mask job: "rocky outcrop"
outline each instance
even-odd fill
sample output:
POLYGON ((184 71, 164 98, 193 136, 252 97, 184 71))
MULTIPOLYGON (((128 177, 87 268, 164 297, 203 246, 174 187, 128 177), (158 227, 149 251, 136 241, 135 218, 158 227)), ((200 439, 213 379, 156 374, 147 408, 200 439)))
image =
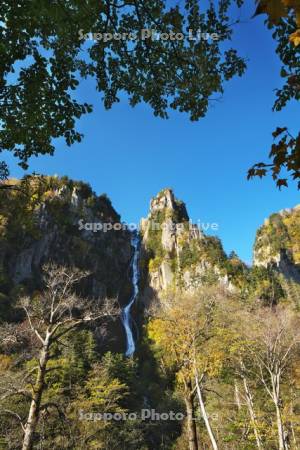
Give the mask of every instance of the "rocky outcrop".
POLYGON ((300 281, 300 273, 299 269, 300 265, 300 205, 295 206, 297 207, 282 210, 275 214, 272 214, 269 218, 265 219, 263 226, 257 232, 254 248, 253 264, 256 266, 269 267, 273 267, 286 278, 290 278, 299 283, 300 281))
POLYGON ((148 217, 141 220, 141 227, 143 250, 142 258, 146 267, 146 285, 151 287, 156 296, 168 289, 181 289, 192 292, 210 280, 218 282, 230 290, 235 288, 223 265, 227 258, 218 239, 204 234, 202 230, 191 222, 184 203, 175 198, 174 193, 169 189, 165 189, 150 201, 150 211, 148 217))
MULTIPOLYGON (((1 191, 0 228, 0 293, 13 301, 18 292, 30 293, 41 288, 41 275, 43 265, 51 261, 60 265, 75 266, 89 272, 89 276, 80 287, 80 294, 88 298, 117 298, 121 305, 128 300, 131 288, 129 270, 132 251, 130 243, 130 233, 124 229, 116 231, 108 226, 120 222, 120 218, 106 196, 96 196, 88 185, 54 177, 37 177, 22 185, 22 189, 15 192, 1 191), (107 225, 105 230, 98 225, 107 225)), ((123 337, 123 330, 120 323, 114 326, 114 335, 123 337)), ((120 338, 117 344, 120 349, 120 338)))
POLYGON ((283 249, 280 253, 280 257, 277 266, 278 271, 288 280, 300 284, 300 274, 299 267, 295 265, 295 264, 288 253, 284 250, 283 249))

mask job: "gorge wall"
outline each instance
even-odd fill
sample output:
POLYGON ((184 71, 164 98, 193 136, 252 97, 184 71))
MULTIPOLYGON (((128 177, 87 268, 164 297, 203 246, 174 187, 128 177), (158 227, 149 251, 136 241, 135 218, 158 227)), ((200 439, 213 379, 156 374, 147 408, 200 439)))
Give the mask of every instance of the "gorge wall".
MULTIPOLYGON (((121 306, 130 295, 131 288, 129 269, 132 252, 130 241, 130 234, 127 230, 101 232, 95 232, 93 224, 106 223, 120 223, 120 218, 105 195, 96 196, 88 185, 65 178, 49 177, 38 177, 26 180, 10 190, 4 189, 0 191, 0 313, 5 320, 12 314, 12 307, 16 297, 21 294, 30 294, 41 287, 41 274, 42 266, 50 261, 60 265, 75 266, 91 273, 80 287, 80 295, 89 298, 117 298, 121 306)), ((110 348, 124 351, 124 330, 119 320, 112 325, 106 341, 110 348)))

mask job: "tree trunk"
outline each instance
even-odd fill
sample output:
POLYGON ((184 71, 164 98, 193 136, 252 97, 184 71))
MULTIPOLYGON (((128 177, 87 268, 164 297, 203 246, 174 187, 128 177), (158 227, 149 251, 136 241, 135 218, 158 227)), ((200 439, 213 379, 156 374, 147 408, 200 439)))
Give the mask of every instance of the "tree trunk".
POLYGON ((45 382, 46 369, 49 357, 49 340, 47 340, 44 345, 40 355, 38 372, 35 384, 33 391, 33 395, 25 428, 22 450, 32 450, 34 442, 34 434, 39 420, 41 403, 45 382))
POLYGON ((263 449, 262 444, 259 432, 258 432, 256 415, 254 409, 253 400, 252 395, 249 388, 246 377, 242 374, 242 378, 244 386, 246 401, 248 409, 252 424, 256 441, 257 447, 259 449, 263 449))
POLYGON ((195 377, 197 392, 200 408, 203 419, 210 439, 212 446, 213 450, 218 450, 218 446, 212 430, 208 416, 206 410, 202 395, 201 388, 199 382, 197 374, 195 377))
POLYGON ((277 426, 278 434, 278 438, 279 450, 286 450, 289 448, 288 447, 286 443, 284 431, 281 414, 280 407, 278 403, 275 403, 276 412, 277 426))
POLYGON ((271 376, 272 387, 273 393, 273 400, 275 405, 276 411, 277 426, 278 434, 278 438, 279 450, 286 450, 288 449, 288 445, 286 441, 286 438, 282 419, 280 405, 281 401, 280 400, 280 375, 279 373, 275 373, 275 374, 271 376))
POLYGON ((187 426, 188 436, 189 446, 189 450, 198 450, 197 433, 196 428, 196 424, 194 418, 194 407, 193 396, 190 392, 185 397, 186 410, 187 416, 187 426))
MULTIPOLYGON (((294 448, 297 449, 298 449, 298 446, 295 431, 293 421, 294 410, 293 408, 293 404, 291 401, 290 408, 290 413, 291 419, 290 424, 291 432, 293 440, 294 448)), ((293 393, 292 389, 291 388, 291 398, 293 393)))
POLYGON ((279 446, 279 450, 284 450, 288 449, 287 444, 286 446, 284 430, 282 420, 280 408, 278 404, 275 404, 276 410, 277 425, 278 433, 279 446))
POLYGON ((236 405, 239 411, 241 410, 241 402, 239 388, 237 381, 238 380, 234 380, 234 396, 236 405))

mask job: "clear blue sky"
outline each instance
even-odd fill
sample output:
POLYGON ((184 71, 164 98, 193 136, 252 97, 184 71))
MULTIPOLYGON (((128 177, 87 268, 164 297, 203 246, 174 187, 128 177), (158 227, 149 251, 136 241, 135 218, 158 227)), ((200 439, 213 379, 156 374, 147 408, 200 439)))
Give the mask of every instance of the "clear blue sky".
MULTIPOLYGON (((88 182, 97 193, 107 193, 124 221, 137 222, 148 213, 149 199, 164 187, 172 187, 177 197, 185 201, 191 218, 203 222, 216 222, 220 225, 218 233, 227 252, 233 249, 247 262, 251 262, 253 242, 256 230, 270 213, 300 203, 299 194, 294 186, 278 192, 271 180, 247 182, 246 177, 247 169, 254 163, 265 159, 271 144, 271 133, 277 126, 289 125, 292 132, 296 130, 299 117, 299 106, 292 102, 282 113, 273 113, 271 109, 275 97, 274 89, 282 84, 279 75, 280 63, 274 51, 274 44, 269 31, 263 26, 263 18, 250 19, 253 9, 252 1, 248 0, 241 17, 246 22, 235 27, 234 44, 249 61, 246 75, 227 84, 223 100, 213 105, 205 118, 193 124, 186 115, 172 112, 168 122, 154 117, 150 109, 142 104, 132 110, 124 100, 109 111, 105 111, 91 84, 86 84, 80 90, 80 98, 95 103, 95 111, 79 122, 79 129, 85 136, 83 142, 69 149, 61 144, 53 157, 41 156, 31 160, 30 170, 46 174, 67 175, 71 178, 88 182)), ((13 177, 24 174, 9 157, 13 177)))

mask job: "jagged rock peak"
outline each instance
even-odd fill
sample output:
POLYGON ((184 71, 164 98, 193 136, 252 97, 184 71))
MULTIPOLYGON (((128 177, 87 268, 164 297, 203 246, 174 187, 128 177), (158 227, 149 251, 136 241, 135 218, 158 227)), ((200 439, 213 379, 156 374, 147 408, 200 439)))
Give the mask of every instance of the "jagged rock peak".
POLYGON ((175 198, 174 194, 172 190, 168 188, 166 188, 158 193, 156 197, 152 198, 150 202, 150 211, 153 212, 158 210, 162 210, 166 208, 173 209, 175 208, 175 198))
MULTIPOLYGON (((213 280, 231 291, 235 288, 229 277, 226 264, 231 265, 231 259, 227 264, 227 257, 218 238, 211 236, 206 236, 198 226, 193 224, 189 219, 185 204, 177 199, 171 189, 164 189, 155 197, 150 200, 150 213, 147 219, 143 219, 141 223, 141 229, 143 249, 143 258, 147 269, 148 285, 158 296, 167 289, 178 289, 193 292, 206 283, 208 279, 213 280)), ((243 270, 242 264, 236 257, 234 262, 239 268, 235 272, 243 270)))
POLYGON ((152 198, 150 202, 150 217, 160 211, 168 210, 176 212, 178 222, 179 221, 188 221, 189 219, 185 204, 180 200, 176 199, 172 189, 168 188, 165 188, 158 193, 157 196, 152 198))

